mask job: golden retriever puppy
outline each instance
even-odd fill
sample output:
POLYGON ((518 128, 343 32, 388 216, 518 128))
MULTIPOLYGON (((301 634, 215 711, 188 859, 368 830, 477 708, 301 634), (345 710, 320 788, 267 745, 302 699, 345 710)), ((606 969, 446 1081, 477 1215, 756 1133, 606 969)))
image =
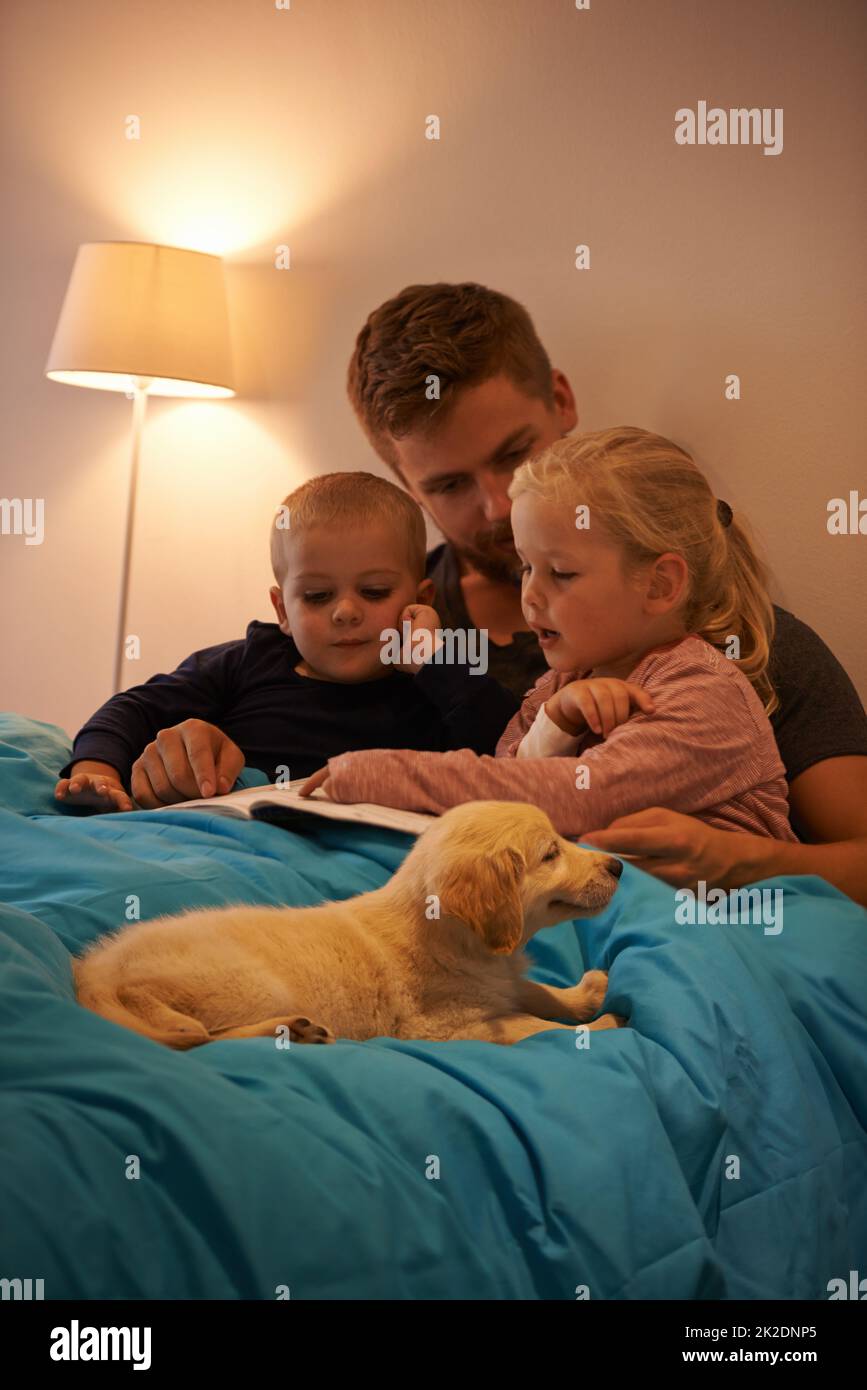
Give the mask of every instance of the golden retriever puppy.
MULTIPOLYGON (((358 897, 311 907, 238 906, 199 910, 129 925, 97 942, 73 963, 79 1003, 103 1016, 173 1048, 184 1049, 219 1040, 270 1035, 292 1042, 329 1043, 337 1038, 478 1039, 507 1044, 541 1031, 585 1023, 599 1012, 607 987, 606 972, 589 970, 573 988, 557 988, 528 981, 523 946, 535 932, 569 918, 593 916, 607 906, 617 886, 622 864, 605 854, 581 849, 556 834, 547 815, 527 803, 471 802, 448 810, 421 836, 386 886, 358 897)), ((619 1027, 626 1021, 607 1013, 589 1027, 619 1027)))

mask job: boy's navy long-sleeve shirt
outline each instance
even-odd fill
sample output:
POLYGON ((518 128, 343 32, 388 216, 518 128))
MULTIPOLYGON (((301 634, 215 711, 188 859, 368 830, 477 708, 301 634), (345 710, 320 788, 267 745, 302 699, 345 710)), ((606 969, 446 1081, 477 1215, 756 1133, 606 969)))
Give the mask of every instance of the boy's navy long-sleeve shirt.
POLYGON ((469 665, 428 663, 414 676, 395 671, 378 680, 348 684, 305 677, 294 670, 301 658, 294 642, 275 624, 251 621, 245 637, 195 652, 169 674, 160 674, 109 699, 81 729, 75 739, 72 759, 58 775, 68 777, 75 761, 97 760, 115 767, 129 792, 132 766, 159 731, 196 717, 216 726, 241 748, 247 765, 261 770, 272 783, 286 766, 290 778, 309 776, 334 756, 359 749, 396 748, 441 751, 469 748, 479 754, 493 754, 498 739, 520 704, 516 697, 488 675, 472 674, 469 665))

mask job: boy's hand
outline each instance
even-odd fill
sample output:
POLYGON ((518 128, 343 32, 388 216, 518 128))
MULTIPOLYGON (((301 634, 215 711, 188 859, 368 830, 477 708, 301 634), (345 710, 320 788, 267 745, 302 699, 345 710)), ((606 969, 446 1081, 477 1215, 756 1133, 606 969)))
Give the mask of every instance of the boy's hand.
POLYGON ((652 697, 640 686, 614 678, 599 677, 569 682, 544 703, 547 714, 557 726, 576 737, 583 734, 588 728, 605 739, 618 725, 626 723, 635 708, 649 715, 654 713, 655 707, 652 697))
MULTIPOLYGON (((432 655, 439 645, 435 639, 435 634, 440 626, 439 616, 432 606, 420 604, 410 604, 404 608, 399 617, 397 627, 400 634, 402 648, 404 633, 403 624, 408 621, 411 625, 408 644, 411 651, 416 632, 430 631, 433 639, 430 645, 432 655)), ((405 663, 395 663, 395 669, 408 674, 414 674, 420 670, 425 663, 421 660, 412 660, 405 663)))
POLYGON ((146 810, 187 800, 225 794, 230 790, 244 765, 244 756, 240 748, 217 727, 194 717, 160 731, 133 766, 131 778, 132 793, 138 805, 146 810))
POLYGON ((132 811, 134 807, 121 782, 117 770, 110 765, 93 761, 82 760, 74 764, 70 777, 58 779, 55 789, 55 799, 66 801, 71 805, 90 807, 107 812, 119 812, 132 811))

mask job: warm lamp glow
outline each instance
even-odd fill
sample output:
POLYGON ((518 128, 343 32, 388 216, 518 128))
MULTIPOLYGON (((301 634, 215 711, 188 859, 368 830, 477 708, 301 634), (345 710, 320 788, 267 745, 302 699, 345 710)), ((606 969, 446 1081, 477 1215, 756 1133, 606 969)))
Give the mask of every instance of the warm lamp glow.
POLYGON ((79 246, 45 369, 47 377, 62 383, 94 389, 128 393, 133 400, 129 490, 119 598, 113 689, 116 694, 121 688, 125 649, 140 450, 147 396, 200 397, 229 397, 234 395, 232 359, 222 262, 216 256, 175 247, 137 242, 95 242, 79 246))
MULTIPOLYGON (((52 371, 45 372, 49 378, 58 382, 87 388, 129 393, 134 391, 136 384, 135 377, 118 373, 83 371, 52 371)), ((148 394, 152 396, 211 398, 230 398, 236 393, 231 388, 204 383, 164 378, 149 378, 148 394)))
POLYGON ((146 384, 149 396, 227 397, 234 395, 234 379, 222 263, 216 256, 180 248, 136 242, 94 242, 79 247, 46 366, 46 375, 54 381, 90 388, 129 393, 146 384))

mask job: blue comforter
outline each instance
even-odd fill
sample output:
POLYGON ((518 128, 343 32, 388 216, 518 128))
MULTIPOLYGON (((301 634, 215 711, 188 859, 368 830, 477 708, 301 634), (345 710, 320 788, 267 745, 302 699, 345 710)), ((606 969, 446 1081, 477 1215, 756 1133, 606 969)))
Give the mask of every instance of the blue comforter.
POLYGON ((317 823, 310 837, 199 813, 60 814, 51 789, 70 748, 61 730, 9 715, 0 718, 0 1277, 45 1279, 45 1298, 556 1299, 765 1298, 824 1299, 829 1280, 867 1266, 867 914, 818 878, 784 879, 784 930, 775 936, 758 925, 677 925, 672 890, 629 867, 605 916, 548 930, 532 943, 534 978, 568 986, 593 966, 610 970, 608 1007, 630 1015, 630 1028, 592 1034, 585 1050, 569 1030, 548 1031, 511 1047, 475 1042, 338 1041, 336 1046, 277 1049, 269 1038, 224 1042, 180 1055, 83 1010, 73 1000, 69 955, 123 920, 133 895, 144 918, 193 906, 230 903, 306 904, 365 891, 383 884, 407 852, 409 839, 386 831, 317 823))

